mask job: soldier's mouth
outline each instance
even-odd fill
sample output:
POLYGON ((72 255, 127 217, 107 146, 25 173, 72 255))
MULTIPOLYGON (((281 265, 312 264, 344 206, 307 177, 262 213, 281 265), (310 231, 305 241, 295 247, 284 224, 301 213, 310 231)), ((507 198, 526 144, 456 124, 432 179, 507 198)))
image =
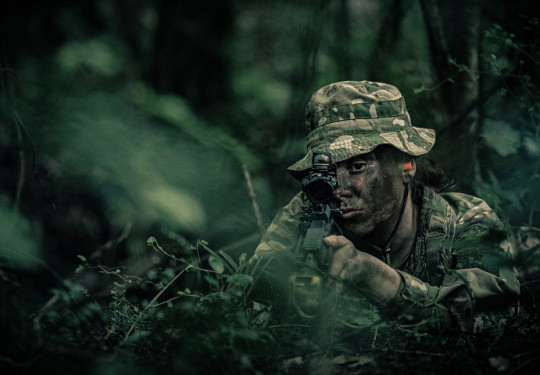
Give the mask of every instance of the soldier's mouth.
POLYGON ((343 208, 342 210, 341 208, 342 215, 340 216, 344 219, 348 219, 358 215, 362 212, 361 211, 357 209, 343 208))

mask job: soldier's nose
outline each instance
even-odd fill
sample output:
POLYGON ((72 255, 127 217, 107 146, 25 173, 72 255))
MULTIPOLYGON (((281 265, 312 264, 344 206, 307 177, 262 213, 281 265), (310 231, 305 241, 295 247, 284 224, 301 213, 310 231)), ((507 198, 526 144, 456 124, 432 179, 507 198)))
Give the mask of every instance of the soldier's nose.
POLYGON ((352 192, 350 188, 349 174, 345 168, 338 168, 337 171, 336 176, 337 174, 338 185, 335 191, 335 196, 337 199, 341 199, 343 197, 350 196, 352 192))

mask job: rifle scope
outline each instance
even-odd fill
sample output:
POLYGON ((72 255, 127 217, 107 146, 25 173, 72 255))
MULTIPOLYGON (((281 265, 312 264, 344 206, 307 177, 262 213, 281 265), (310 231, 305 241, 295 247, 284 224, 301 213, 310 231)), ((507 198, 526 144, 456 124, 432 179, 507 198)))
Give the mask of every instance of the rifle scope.
POLYGON ((337 188, 338 183, 336 175, 336 166, 332 162, 330 152, 322 152, 314 151, 313 153, 312 168, 308 174, 302 181, 302 189, 306 194, 307 198, 314 204, 325 204, 333 197, 335 189, 337 188))

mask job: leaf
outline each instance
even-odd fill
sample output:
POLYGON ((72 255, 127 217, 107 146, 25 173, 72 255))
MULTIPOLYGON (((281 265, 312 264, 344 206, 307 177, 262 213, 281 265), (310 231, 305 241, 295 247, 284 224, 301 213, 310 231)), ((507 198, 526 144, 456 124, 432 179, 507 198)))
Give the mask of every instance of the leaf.
POLYGON ((177 291, 177 295, 183 296, 190 295, 191 295, 191 290, 189 288, 185 288, 185 290, 183 291, 177 291))
MULTIPOLYGON (((161 216, 180 226, 185 231, 194 232, 203 227, 206 220, 206 215, 203 207, 200 201, 193 194, 178 187, 162 183, 158 184, 153 183, 140 188, 139 192, 142 199, 161 216)), ((153 243, 157 243, 153 237, 153 243)))
POLYGON ((17 213, 12 210, 2 202, 0 202, 0 263, 4 266, 18 270, 22 268, 27 270, 34 269, 44 264, 40 257, 41 250, 35 240, 30 221, 23 216, 17 213))
POLYGON ((174 126, 193 139, 202 146, 211 150, 222 151, 232 155, 236 160, 249 165, 253 169, 257 169, 261 163, 251 150, 235 137, 221 127, 210 124, 197 117, 187 102, 179 96, 160 94, 154 91, 149 87, 140 84, 135 87, 136 93, 134 99, 136 103, 155 117, 168 123, 174 126))
POLYGON ((246 254, 245 252, 241 254, 239 258, 239 267, 244 267, 246 266, 247 256, 247 252, 246 254))
POLYGON ((348 361, 347 360, 346 356, 342 355, 336 357, 334 357, 332 361, 333 363, 340 364, 344 364, 348 361))
POLYGON ((482 136, 485 140, 487 144, 503 157, 511 155, 516 153, 520 145, 520 133, 516 130, 508 123, 504 121, 486 119, 484 122, 484 126, 482 136))
POLYGON ((422 87, 416 88, 413 90, 414 94, 419 94, 425 91, 426 89, 424 85, 420 86, 422 87))
POLYGON ((350 367, 362 366, 367 364, 373 361, 374 360, 370 357, 366 355, 356 356, 352 356, 348 357, 344 355, 339 355, 339 356, 332 358, 332 362, 339 365, 343 365, 347 364, 350 367))
MULTIPOLYGON (((217 253, 207 246, 201 243, 203 242, 201 241, 198 242, 203 245, 204 249, 210 253, 211 254, 210 259, 213 257, 220 260, 222 266, 226 267, 230 273, 235 273, 235 272, 230 265, 225 262, 217 253)), ((219 273, 223 273, 223 271, 221 272, 217 272, 219 273)))
POLYGON ((214 256, 215 255, 210 255, 209 260, 209 264, 210 266, 216 273, 221 274, 224 272, 225 268, 225 267, 224 263, 222 259, 214 256))
POLYGON ((250 275, 244 274, 235 274, 228 277, 227 280, 230 283, 235 283, 244 286, 251 284, 255 280, 250 275))
POLYGON ((219 254, 225 258, 229 264, 233 267, 235 272, 237 271, 239 267, 237 263, 225 252, 221 250, 220 249, 219 254))
POLYGON ((136 330, 136 331, 124 340, 121 344, 123 346, 127 346, 132 345, 141 340, 143 340, 149 336, 153 332, 146 330, 136 330))
POLYGON ((63 44, 58 53, 58 62, 66 70, 74 72, 82 68, 85 68, 92 72, 108 77, 114 76, 121 72, 125 64, 125 59, 118 45, 104 38, 98 38, 82 42, 76 41, 63 44))
POLYGON ((498 371, 506 371, 510 368, 510 364, 509 359, 501 356, 496 356, 498 357, 490 357, 489 360, 489 364, 498 371))
POLYGON ((523 143, 526 150, 530 156, 536 156, 536 157, 540 156, 540 141, 536 138, 529 137, 525 137, 523 143))
POLYGON ((218 287, 219 285, 218 281, 213 277, 207 274, 203 276, 206 282, 207 281, 211 286, 218 287))

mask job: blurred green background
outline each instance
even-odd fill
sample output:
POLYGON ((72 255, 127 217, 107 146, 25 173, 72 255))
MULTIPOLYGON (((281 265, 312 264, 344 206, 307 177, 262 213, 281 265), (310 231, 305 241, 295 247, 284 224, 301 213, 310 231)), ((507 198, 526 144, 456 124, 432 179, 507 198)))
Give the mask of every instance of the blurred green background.
POLYGON ((264 227, 301 186, 284 170, 304 153, 303 108, 312 92, 333 81, 366 79, 398 85, 405 97, 414 125, 436 129, 439 138, 433 153, 457 182, 459 190, 484 197, 510 226, 540 226, 538 207, 540 166, 539 109, 539 21, 532 1, 300 0, 228 0, 199 2, 132 0, 74 2, 54 0, 46 2, 17 1, 3 4, 0 12, 1 74, 0 97, 0 253, 2 265, 36 277, 35 287, 44 287, 73 274, 80 254, 110 265, 152 265, 152 255, 144 240, 153 235, 165 246, 177 246, 179 235, 193 241, 200 239, 235 256, 253 252, 261 230, 248 186, 250 182, 264 227))

